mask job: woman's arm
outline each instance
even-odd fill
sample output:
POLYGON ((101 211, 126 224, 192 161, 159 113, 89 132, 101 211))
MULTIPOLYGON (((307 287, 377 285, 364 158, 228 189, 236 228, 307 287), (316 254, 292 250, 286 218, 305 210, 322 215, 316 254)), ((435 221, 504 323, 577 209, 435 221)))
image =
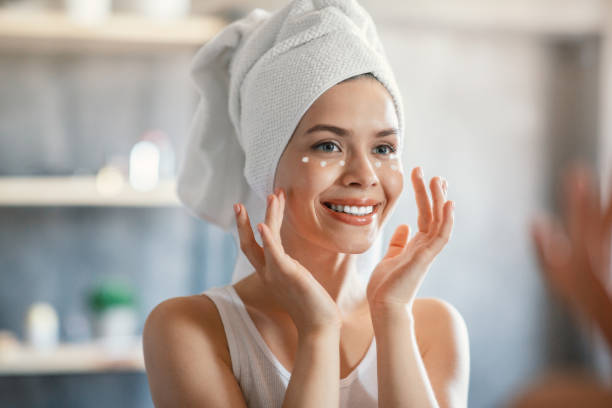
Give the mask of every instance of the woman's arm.
POLYGON ((143 332, 143 348, 147 377, 153 402, 156 408, 187 407, 237 407, 246 407, 240 388, 233 374, 230 361, 219 351, 227 348, 223 327, 212 301, 194 297, 178 297, 165 300, 154 308, 147 317, 143 332))
POLYGON ((459 313, 447 303, 434 299, 416 299, 413 307, 414 311, 407 307, 388 308, 390 307, 372 308, 372 317, 377 347, 378 393, 379 407, 467 407, 469 373, 469 351, 467 330, 464 322, 459 313), (420 342, 417 342, 417 328, 419 333, 420 342))
MULTIPOLYGON (((147 318, 143 332, 143 347, 147 376, 152 397, 155 407, 247 407, 232 370, 230 361, 220 351, 228 348, 221 320, 212 301, 205 297, 179 297, 163 301, 153 309, 147 318)), ((339 349, 340 327, 332 329, 306 333, 298 336, 298 347, 292 375, 283 402, 283 407, 337 407, 339 403, 339 349)))
POLYGON ((339 403, 339 343, 341 320, 339 310, 335 302, 309 271, 284 251, 281 240, 280 229, 284 215, 285 195, 283 189, 276 189, 275 194, 268 195, 265 222, 257 225, 264 245, 263 249, 255 240, 246 208, 239 204, 234 205, 241 248, 270 292, 288 313, 296 327, 298 334, 298 347, 293 372, 285 396, 283 407, 337 407, 339 403))
POLYGON ((340 327, 317 332, 307 333, 298 335, 298 347, 295 362, 282 407, 314 407, 339 407, 339 353, 340 327))
POLYGON ((403 224, 397 227, 391 239, 387 253, 371 274, 367 289, 367 296, 370 307, 377 344, 379 383, 379 404, 383 407, 409 406, 422 407, 464 407, 467 403, 467 386, 469 372, 467 330, 459 313, 447 303, 431 299, 417 301, 416 294, 433 261, 450 239, 454 220, 454 203, 446 199, 448 183, 439 177, 431 178, 430 185, 432 200, 428 196, 422 170, 416 166, 411 174, 418 210, 418 230, 414 237, 410 237, 410 226, 403 224), (426 349, 420 350, 419 345, 424 345, 426 349))

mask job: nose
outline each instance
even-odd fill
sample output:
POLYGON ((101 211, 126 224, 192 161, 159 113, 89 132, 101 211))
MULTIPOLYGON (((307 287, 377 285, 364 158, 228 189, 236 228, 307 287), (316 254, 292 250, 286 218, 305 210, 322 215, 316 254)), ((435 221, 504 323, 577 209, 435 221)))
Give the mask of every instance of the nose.
POLYGON ((378 178, 370 158, 368 154, 363 152, 354 152, 346 159, 345 170, 342 179, 343 184, 347 186, 354 186, 364 188, 375 186, 378 182, 378 178))

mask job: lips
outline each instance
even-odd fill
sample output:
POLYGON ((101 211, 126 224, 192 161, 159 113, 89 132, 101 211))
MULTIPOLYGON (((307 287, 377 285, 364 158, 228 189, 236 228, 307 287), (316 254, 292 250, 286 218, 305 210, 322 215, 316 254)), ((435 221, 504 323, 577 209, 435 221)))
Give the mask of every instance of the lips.
POLYGON ((357 199, 351 198, 340 198, 336 199, 331 199, 322 201, 322 203, 327 204, 325 203, 338 205, 361 206, 375 206, 381 203, 380 201, 372 199, 366 198, 361 198, 357 199))
POLYGON ((328 214, 335 219, 344 223, 357 226, 362 226, 370 224, 378 214, 381 203, 373 200, 364 199, 362 200, 350 200, 347 199, 343 200, 335 200, 322 202, 321 205, 328 214), (372 212, 370 214, 362 215, 354 215, 335 211, 326 205, 326 203, 330 203, 342 205, 347 205, 366 206, 371 205, 374 207, 372 212))

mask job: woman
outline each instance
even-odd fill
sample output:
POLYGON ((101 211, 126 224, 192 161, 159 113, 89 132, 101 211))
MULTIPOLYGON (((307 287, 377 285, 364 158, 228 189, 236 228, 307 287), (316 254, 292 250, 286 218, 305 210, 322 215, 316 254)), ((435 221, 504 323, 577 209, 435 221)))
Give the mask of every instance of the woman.
MULTIPOLYGON (((247 188, 240 196, 255 203, 260 196, 265 216, 257 225, 263 245, 259 244, 251 226, 250 214, 243 202, 234 202, 233 221, 240 238, 240 247, 252 266, 249 275, 232 285, 209 289, 200 295, 166 299, 149 314, 143 334, 146 368, 155 406, 348 407, 466 407, 469 364, 467 331, 461 315, 448 303, 435 299, 416 299, 416 293, 433 260, 451 236, 454 204, 446 199, 447 182, 438 176, 428 182, 432 197, 430 202, 421 168, 416 168, 410 173, 419 210, 418 230, 412 238, 407 224, 398 227, 383 258, 377 263, 367 283, 359 277, 357 259, 374 244, 403 190, 404 175, 401 159, 403 119, 397 90, 367 14, 353 1, 294 1, 273 15, 239 21, 232 48, 229 88, 229 118, 244 157, 236 177, 245 176, 247 182, 231 184, 247 188), (287 76, 302 69, 297 75, 311 75, 302 88, 281 85, 287 76), (354 27, 363 28, 356 36, 354 27)), ((233 192, 211 181, 214 177, 185 177, 187 167, 183 167, 183 178, 195 181, 179 193, 196 215, 223 226, 228 224, 224 204, 233 192), (207 182, 206 194, 194 194, 193 189, 207 182)), ((223 168, 226 179, 234 176, 226 158, 204 169, 204 163, 221 159, 216 142, 231 143, 212 134, 193 136, 213 126, 205 121, 220 118, 208 113, 192 135, 192 148, 208 153, 199 172, 223 168)))

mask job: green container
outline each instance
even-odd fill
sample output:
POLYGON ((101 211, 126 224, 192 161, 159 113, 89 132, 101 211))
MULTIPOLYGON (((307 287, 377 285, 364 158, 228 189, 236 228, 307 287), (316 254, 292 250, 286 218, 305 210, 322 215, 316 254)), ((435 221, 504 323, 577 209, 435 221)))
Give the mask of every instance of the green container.
POLYGON ((89 306, 94 313, 101 313, 113 307, 135 307, 136 300, 134 292, 131 286, 122 280, 109 280, 97 285, 90 293, 88 301, 89 306))

